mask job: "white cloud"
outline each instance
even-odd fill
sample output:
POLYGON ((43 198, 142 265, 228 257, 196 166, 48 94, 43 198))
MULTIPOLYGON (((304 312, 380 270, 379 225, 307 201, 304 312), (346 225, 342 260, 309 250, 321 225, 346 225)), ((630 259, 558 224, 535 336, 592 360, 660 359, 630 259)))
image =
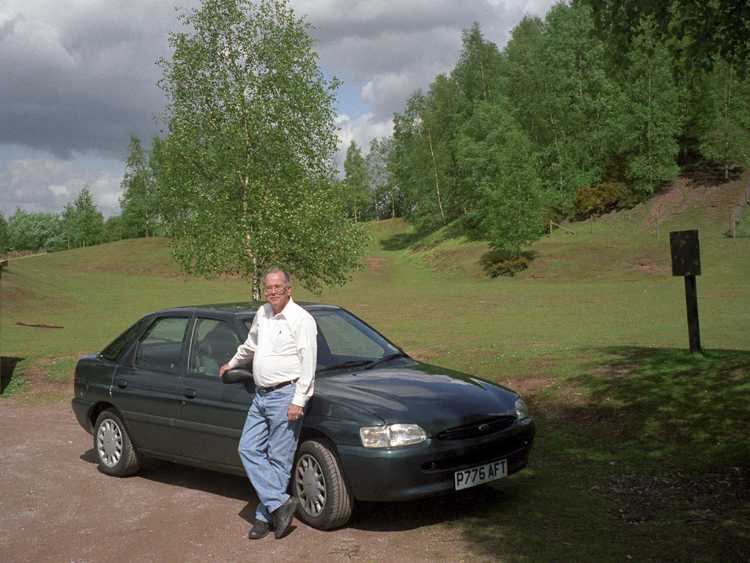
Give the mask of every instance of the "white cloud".
POLYGON ((343 170, 343 164, 347 150, 351 142, 354 141, 365 156, 369 151, 369 144, 372 139, 385 137, 391 135, 393 131, 393 120, 389 119, 378 121, 372 113, 366 113, 353 118, 345 114, 337 116, 336 120, 336 124, 338 128, 339 146, 335 159, 340 171, 343 170))
POLYGON ((54 195, 52 196, 62 197, 67 196, 69 192, 67 186, 63 185, 49 185, 48 187, 49 191, 54 195))
POLYGON ((60 212, 65 205, 73 201, 84 187, 88 187, 99 209, 108 216, 119 212, 120 183, 122 164, 116 160, 98 162, 88 162, 86 167, 77 160, 66 160, 48 156, 36 155, 32 158, 13 159, 7 162, 4 168, 0 170, 0 209, 6 216, 13 214, 18 207, 28 211, 51 212, 60 212))

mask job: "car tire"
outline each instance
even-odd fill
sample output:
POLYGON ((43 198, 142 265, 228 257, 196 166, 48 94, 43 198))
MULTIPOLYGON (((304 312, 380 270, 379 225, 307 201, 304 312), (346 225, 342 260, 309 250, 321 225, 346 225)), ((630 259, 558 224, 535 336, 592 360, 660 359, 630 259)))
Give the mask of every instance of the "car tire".
POLYGON ((328 445, 318 440, 309 440, 302 443, 297 452, 292 475, 292 492, 299 502, 297 515, 303 522, 317 529, 326 530, 342 526, 350 519, 353 508, 353 500, 336 456, 328 445))
POLYGON ((118 415, 112 410, 104 410, 98 417, 94 427, 93 442, 99 468, 103 473, 114 476, 123 477, 135 474, 140 468, 140 456, 131 441, 124 424, 118 415))

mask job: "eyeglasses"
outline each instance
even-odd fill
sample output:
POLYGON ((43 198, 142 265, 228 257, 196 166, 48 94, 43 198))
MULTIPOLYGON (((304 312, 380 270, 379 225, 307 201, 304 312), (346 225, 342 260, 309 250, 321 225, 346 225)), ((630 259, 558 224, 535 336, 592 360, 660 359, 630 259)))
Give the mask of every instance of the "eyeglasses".
POLYGON ((288 289, 288 286, 266 286, 265 289, 266 294, 270 294, 283 293, 288 289))

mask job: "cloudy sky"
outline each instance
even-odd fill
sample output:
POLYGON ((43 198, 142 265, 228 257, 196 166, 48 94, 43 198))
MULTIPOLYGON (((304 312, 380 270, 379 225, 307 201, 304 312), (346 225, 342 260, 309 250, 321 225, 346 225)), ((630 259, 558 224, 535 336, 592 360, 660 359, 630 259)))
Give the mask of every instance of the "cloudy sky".
MULTIPOLYGON (((99 207, 108 216, 119 211, 120 184, 129 137, 133 133, 146 141, 159 132, 155 117, 163 109, 164 99, 156 84, 161 72, 155 60, 169 56, 167 34, 177 29, 175 6, 194 7, 200 0, 0 0, 0 210, 6 217, 17 209, 58 212, 86 186, 90 188, 99 207)), ((312 25, 323 71, 342 80, 337 102, 340 150, 344 150, 352 139, 365 148, 372 137, 391 134, 393 112, 402 110, 405 100, 415 89, 427 87, 436 74, 453 68, 461 45, 461 31, 478 21, 486 38, 503 47, 512 29, 525 14, 542 16, 555 0, 291 0, 292 7, 312 25)))

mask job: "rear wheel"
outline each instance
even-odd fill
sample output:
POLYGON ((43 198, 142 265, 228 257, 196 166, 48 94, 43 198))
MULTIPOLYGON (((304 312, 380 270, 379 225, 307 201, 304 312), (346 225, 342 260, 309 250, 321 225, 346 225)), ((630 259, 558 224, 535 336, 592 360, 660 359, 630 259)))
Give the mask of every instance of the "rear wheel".
POLYGON ((299 502, 297 517, 314 528, 325 530, 343 526, 352 516, 353 500, 336 457, 329 446, 323 442, 314 439, 303 442, 298 451, 293 472, 293 491, 299 502))
POLYGON ((134 474, 140 469, 140 458, 136 450, 133 446, 123 422, 113 410, 105 410, 98 416, 94 430, 94 449, 96 453, 99 469, 106 474, 122 477, 134 474))

